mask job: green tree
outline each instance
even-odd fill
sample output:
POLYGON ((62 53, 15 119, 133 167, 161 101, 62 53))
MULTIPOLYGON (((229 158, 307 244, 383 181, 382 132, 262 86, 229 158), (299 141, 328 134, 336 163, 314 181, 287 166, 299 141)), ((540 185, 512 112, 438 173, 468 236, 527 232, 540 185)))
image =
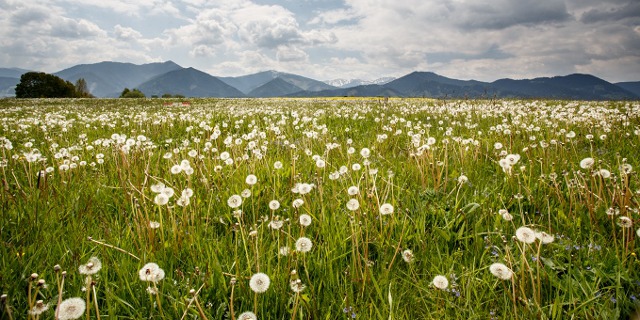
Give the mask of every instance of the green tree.
POLYGON ((88 88, 87 84, 84 78, 80 78, 76 81, 75 86, 75 88, 77 96, 77 97, 86 98, 92 98, 94 97, 90 92, 88 88))
POLYGON ((73 84, 54 75, 43 73, 45 72, 27 72, 21 76, 20 83, 15 87, 16 98, 54 98, 75 97, 77 96, 75 88, 73 84))
POLYGON ((120 98, 144 98, 146 97, 144 93, 137 89, 130 90, 129 88, 125 88, 122 93, 121 92, 120 98))

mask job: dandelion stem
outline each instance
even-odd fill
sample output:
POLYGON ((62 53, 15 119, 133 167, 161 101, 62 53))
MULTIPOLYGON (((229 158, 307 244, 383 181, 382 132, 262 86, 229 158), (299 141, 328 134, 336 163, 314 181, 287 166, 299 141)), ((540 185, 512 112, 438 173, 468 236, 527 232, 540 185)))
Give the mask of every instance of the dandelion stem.
POLYGON ((109 248, 114 249, 123 253, 127 254, 132 257, 139 261, 140 261, 140 258, 139 258, 133 254, 125 250, 115 246, 99 241, 95 240, 91 237, 88 237, 88 240, 97 244, 99 244, 105 246, 109 248))

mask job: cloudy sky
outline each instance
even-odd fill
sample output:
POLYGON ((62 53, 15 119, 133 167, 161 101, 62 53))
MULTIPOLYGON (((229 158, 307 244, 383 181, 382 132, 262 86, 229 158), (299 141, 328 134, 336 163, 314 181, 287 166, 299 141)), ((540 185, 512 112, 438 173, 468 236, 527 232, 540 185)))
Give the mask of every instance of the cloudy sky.
POLYGON ((612 82, 640 80, 640 0, 274 0, 239 0, 235 1, 179 0, 0 0, 0 67, 17 67, 48 72, 55 72, 77 64, 110 61, 144 63, 171 60, 184 67, 193 67, 217 76, 233 76, 268 70, 290 72, 322 80, 341 78, 373 79, 384 76, 401 76, 412 71, 431 71, 453 78, 492 81, 503 77, 522 78, 580 73, 590 73, 612 82))

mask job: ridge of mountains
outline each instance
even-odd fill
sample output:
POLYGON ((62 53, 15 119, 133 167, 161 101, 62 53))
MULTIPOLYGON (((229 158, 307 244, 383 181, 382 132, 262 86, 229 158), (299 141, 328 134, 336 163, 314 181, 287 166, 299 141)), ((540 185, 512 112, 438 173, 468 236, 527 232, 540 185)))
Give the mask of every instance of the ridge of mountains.
MULTIPOLYGON (((171 61, 138 65, 130 63, 114 62, 107 61, 93 64, 80 64, 53 74, 74 84, 79 78, 84 78, 91 93, 97 97, 118 97, 124 88, 138 89, 148 96, 160 96, 164 94, 181 95, 188 97, 318 97, 341 96, 373 96, 451 98, 533 98, 587 100, 640 100, 640 81, 612 83, 588 74, 572 74, 564 76, 544 77, 529 79, 501 79, 491 82, 472 80, 461 80, 445 77, 432 72, 415 71, 399 78, 384 77, 369 82, 359 79, 338 79, 323 82, 298 75, 270 70, 237 77, 217 77, 193 68, 185 68, 171 61)), ((20 82, 20 76, 29 70, 15 68, 0 68, 0 97, 15 96, 14 88, 20 82)))

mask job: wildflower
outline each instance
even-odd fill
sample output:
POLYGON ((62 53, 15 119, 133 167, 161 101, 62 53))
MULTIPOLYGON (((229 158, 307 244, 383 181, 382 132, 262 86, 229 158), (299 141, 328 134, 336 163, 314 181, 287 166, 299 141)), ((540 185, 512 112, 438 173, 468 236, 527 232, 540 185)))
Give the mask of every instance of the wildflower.
POLYGON ((513 271, 505 265, 501 263, 495 263, 491 265, 490 265, 489 269, 492 274, 498 278, 502 280, 506 280, 510 279, 513 275, 513 271))
POLYGON ((552 243, 555 239, 556 238, 552 235, 548 234, 545 232, 536 232, 535 235, 535 237, 541 241, 541 243, 546 244, 552 243))
POLYGON ((57 309, 58 319, 61 320, 68 320, 77 319, 81 317, 84 313, 86 306, 85 302, 82 298, 77 297, 73 298, 66 299, 61 302, 57 309))
POLYGON ((304 200, 300 199, 295 199, 292 204, 292 205, 294 208, 298 208, 302 206, 304 204, 304 200))
POLYGON ((257 320, 257 316, 254 313, 250 311, 247 311, 240 314, 237 319, 240 320, 257 320))
POLYGON ((591 167, 595 164, 595 160, 593 158, 589 157, 585 158, 580 161, 580 167, 583 169, 587 169, 591 167))
POLYGON ((79 269, 79 273, 85 275, 92 275, 97 273, 101 268, 102 267, 101 262, 97 257, 91 257, 88 262, 89 263, 80 266, 79 269))
POLYGON ((380 206, 379 211, 381 215, 388 215, 393 213, 394 212, 394 208, 391 204, 387 203, 384 203, 384 204, 380 206))
POLYGON ((237 195, 232 195, 232 196, 228 198, 227 202, 228 206, 235 209, 236 208, 240 207, 241 203, 242 205, 242 200, 241 196, 237 195))
POLYGON ((194 192, 193 193, 193 189, 189 188, 187 188, 182 191, 182 196, 185 197, 189 198, 193 196, 194 192))
POLYGON ((280 204, 278 200, 273 200, 269 202, 269 208, 272 210, 277 210, 280 206, 280 204))
POLYGON ((307 214, 302 214, 301 216, 300 214, 299 221, 300 225, 304 227, 308 227, 312 222, 312 217, 307 214))
POLYGON ((278 170, 283 168, 283 166, 282 162, 278 161, 277 161, 273 164, 274 168, 274 169, 278 170))
POLYGON ((462 175, 457 179, 459 180, 457 180, 460 185, 467 183, 468 181, 469 180, 467 176, 463 175, 462 175))
POLYGON ((171 167, 170 172, 175 175, 175 174, 179 174, 183 170, 181 166, 176 164, 171 167))
POLYGON ((633 167, 629 164, 627 163, 623 163, 625 164, 620 165, 619 169, 621 173, 629 175, 627 174, 629 174, 633 171, 633 167))
POLYGON ((412 251, 413 250, 407 249, 402 252, 402 257, 405 262, 409 263, 413 262, 414 258, 414 255, 412 251))
POLYGON ((516 238, 520 241, 529 244, 535 242, 536 238, 535 232, 531 229, 527 227, 521 227, 516 230, 516 238))
POLYGON ((255 175, 251 174, 246 177, 245 182, 250 185, 255 185, 257 182, 257 177, 255 175))
POLYGON ((317 169, 318 168, 324 168, 326 166, 326 162, 324 160, 320 159, 319 158, 316 162, 317 169))
POLYGON ((436 275, 431 283, 437 288, 443 290, 447 288, 449 284, 448 279, 444 276, 440 275, 436 275))
POLYGON ((283 256, 287 256, 288 255, 290 251, 289 247, 285 246, 279 248, 279 254, 283 256))
POLYGON ((359 191, 358 187, 354 186, 352 186, 348 188, 348 191, 347 189, 349 195, 354 196, 358 194, 359 192, 359 191))
POLYGON ((269 226, 271 229, 278 230, 283 226, 284 222, 281 220, 279 220, 279 217, 274 218, 276 219, 270 221, 269 224, 269 226))
POLYGON ((256 273, 251 277, 249 285, 252 290, 253 291, 257 293, 262 293, 266 292, 270 285, 270 279, 267 274, 261 273, 256 273))
POLYGON ((611 177, 611 174, 609 170, 605 169, 601 169, 595 172, 594 176, 599 176, 605 179, 607 179, 611 177))
POLYGON ((618 220, 618 224, 620 227, 627 228, 631 228, 633 224, 632 220, 629 217, 625 216, 620 216, 618 220))
POLYGON ((251 194, 251 190, 247 189, 245 189, 240 193, 242 194, 240 194, 242 198, 246 198, 250 197, 252 193, 251 194))
POLYGON ((508 154, 506 157, 506 159, 509 163, 512 166, 516 164, 519 160, 520 159, 520 155, 518 154, 508 154))
POLYGON ((364 149, 361 149, 360 154, 363 158, 367 158, 369 157, 371 153, 370 149, 366 148, 362 148, 364 149))
POLYGON ((166 194, 162 193, 160 193, 155 196, 154 201, 156 204, 162 206, 167 204, 169 199, 169 198, 166 194))
POLYGON ((358 201, 359 200, 351 198, 347 203, 347 209, 351 210, 349 211, 354 211, 358 209, 360 205, 358 201))
POLYGON ((306 287, 299 278, 295 280, 291 280, 290 282, 290 286, 291 290, 295 293, 299 293, 303 291, 306 287))
POLYGON ((159 267, 156 263, 148 263, 142 267, 139 271, 139 277, 141 281, 157 282, 164 279, 165 274, 164 270, 159 267))
POLYGON ((295 244, 297 252, 298 251, 304 253, 309 252, 312 248, 312 243, 310 239, 306 237, 300 237, 296 242, 295 244))
POLYGON ((32 315, 37 316, 43 313, 49 309, 49 304, 46 304, 42 301, 44 300, 37 300, 35 305, 33 306, 31 310, 29 310, 29 314, 32 315))

